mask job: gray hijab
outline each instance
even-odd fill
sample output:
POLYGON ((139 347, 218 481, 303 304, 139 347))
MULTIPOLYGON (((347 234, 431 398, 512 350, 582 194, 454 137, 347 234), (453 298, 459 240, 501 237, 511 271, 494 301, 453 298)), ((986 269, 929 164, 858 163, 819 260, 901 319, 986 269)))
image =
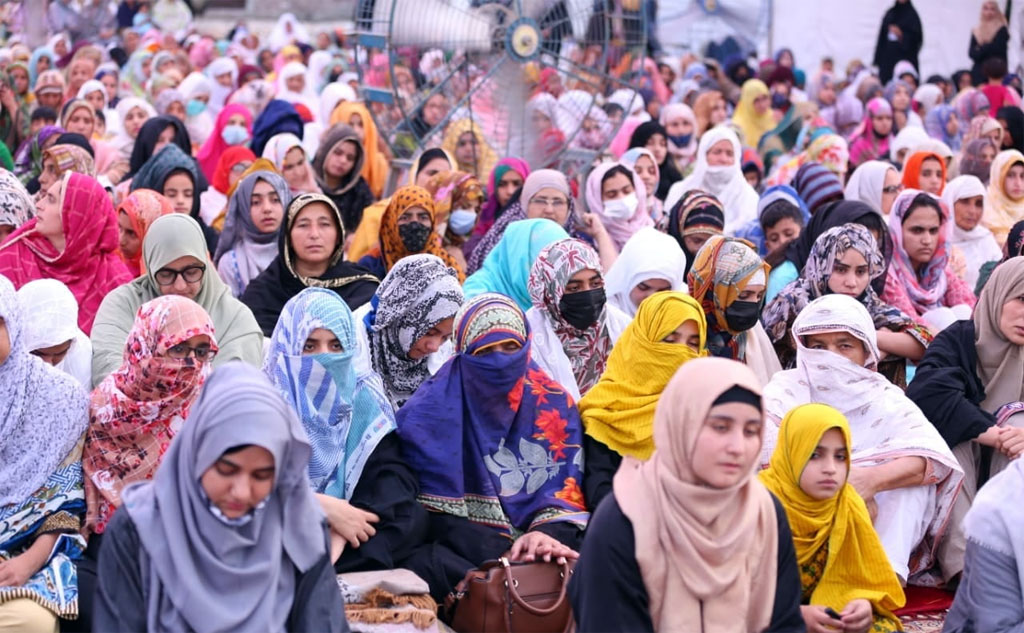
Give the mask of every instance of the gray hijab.
POLYGON ((152 631, 209 630, 226 631, 284 631, 294 598, 297 574, 307 572, 327 553, 324 519, 306 477, 311 450, 298 418, 261 371, 238 361, 216 369, 206 383, 188 421, 169 448, 153 480, 125 488, 122 503, 143 539, 139 558, 147 586, 147 630, 152 631), (259 445, 274 455, 275 479, 270 496, 247 524, 231 527, 213 514, 198 481, 226 450, 245 445, 259 445))
POLYGON ((252 193, 257 183, 262 180, 271 185, 279 197, 283 209, 287 209, 292 199, 290 188, 281 176, 271 171, 261 170, 251 173, 238 184, 230 199, 224 225, 213 262, 218 265, 223 255, 240 245, 247 242, 262 245, 273 244, 273 256, 277 256, 277 246, 278 232, 264 234, 254 223, 251 216, 252 193))

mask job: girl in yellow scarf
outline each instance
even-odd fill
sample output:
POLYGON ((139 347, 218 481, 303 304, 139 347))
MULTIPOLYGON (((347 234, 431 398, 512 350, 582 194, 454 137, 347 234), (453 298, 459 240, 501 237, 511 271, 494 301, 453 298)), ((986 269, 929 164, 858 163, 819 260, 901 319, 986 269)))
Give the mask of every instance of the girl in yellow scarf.
POLYGON ((746 147, 757 148, 762 135, 776 127, 776 122, 772 113, 770 92, 766 84, 758 79, 749 79, 742 85, 741 96, 733 116, 732 121, 738 125, 742 131, 741 144, 746 147))
POLYGON ((633 321, 626 327, 609 356, 607 367, 599 381, 579 402, 579 409, 585 428, 585 500, 592 510, 611 489, 613 477, 624 455, 646 460, 654 450, 653 427, 655 410, 662 392, 678 368, 689 361, 706 355, 706 318, 701 305, 690 295, 676 291, 654 293, 642 302, 633 321))
POLYGON ((782 502, 792 531, 803 590, 802 612, 809 631, 836 630, 883 632, 904 630, 892 611, 905 605, 905 596, 874 528, 864 501, 847 481, 850 466, 851 442, 848 422, 838 410, 823 404, 808 404, 794 408, 784 418, 779 433, 779 439, 768 468, 759 474, 761 481, 782 502), (827 610, 839 615, 841 622, 830 616, 827 610))

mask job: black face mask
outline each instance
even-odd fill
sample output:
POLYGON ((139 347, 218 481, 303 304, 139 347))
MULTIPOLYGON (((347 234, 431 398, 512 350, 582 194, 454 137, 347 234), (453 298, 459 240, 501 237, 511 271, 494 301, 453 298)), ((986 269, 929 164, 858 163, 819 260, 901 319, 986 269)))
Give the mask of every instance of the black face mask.
POLYGON ((604 288, 595 289, 563 295, 559 303, 559 311, 561 315, 570 325, 578 330, 585 330, 597 321, 606 303, 606 294, 604 288))
POLYGON ((417 222, 410 222, 398 227, 399 235, 406 249, 410 253, 417 253, 422 252, 426 245, 431 234, 432 228, 417 222))
POLYGON ((762 302, 742 301, 734 301, 725 311, 726 321, 729 329, 734 332, 744 332, 754 327, 757 323, 760 317, 762 302))

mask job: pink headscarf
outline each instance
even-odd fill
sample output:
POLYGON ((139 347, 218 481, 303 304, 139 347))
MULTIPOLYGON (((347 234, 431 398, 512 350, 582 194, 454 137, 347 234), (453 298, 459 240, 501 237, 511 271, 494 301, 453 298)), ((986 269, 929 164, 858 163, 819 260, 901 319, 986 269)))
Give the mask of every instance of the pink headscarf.
POLYGON ((230 117, 235 114, 241 114, 245 119, 250 140, 252 136, 253 116, 249 108, 241 104, 228 104, 218 114, 213 131, 199 151, 197 159, 204 174, 209 182, 213 181, 221 155, 229 146, 223 139, 221 134, 230 117))
POLYGON ((646 199, 647 195, 646 188, 641 178, 629 167, 620 163, 607 162, 598 165, 590 173, 587 178, 585 192, 588 212, 598 215, 617 248, 621 249, 631 236, 642 228, 655 225, 648 212, 646 199), (607 172, 615 166, 623 167, 630 173, 638 200, 638 205, 632 217, 625 220, 606 218, 602 196, 602 180, 607 172))

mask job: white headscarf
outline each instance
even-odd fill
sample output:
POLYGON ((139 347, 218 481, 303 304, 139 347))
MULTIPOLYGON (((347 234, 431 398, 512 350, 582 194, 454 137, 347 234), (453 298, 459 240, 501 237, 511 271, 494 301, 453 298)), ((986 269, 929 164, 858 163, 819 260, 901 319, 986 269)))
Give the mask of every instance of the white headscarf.
POLYGON ((111 143, 116 148, 119 153, 119 157, 123 160, 130 160, 131 154, 137 137, 129 136, 123 124, 129 112, 135 108, 141 108, 146 114, 148 119, 158 115, 152 105, 147 101, 138 97, 125 97, 119 100, 116 110, 118 120, 122 122, 115 138, 111 143))
MULTIPOLYGON (((212 100, 213 84, 210 78, 198 72, 193 72, 186 77, 178 87, 178 91, 186 98, 186 107, 188 101, 204 95, 212 100)), ((214 121, 208 106, 200 114, 193 116, 186 116, 185 124, 190 138, 195 145, 202 145, 213 131, 214 121)))
POLYGON ((972 289, 976 286, 979 275, 980 267, 989 261, 999 261, 1002 257, 1002 251, 991 231, 980 222, 971 230, 965 231, 955 223, 954 206, 957 201, 966 198, 986 195, 986 188, 975 175, 961 175, 947 183, 942 194, 942 201, 948 209, 954 221, 948 223, 950 227, 949 242, 963 253, 967 263, 964 279, 972 289))
POLYGON ((70 340, 72 344, 66 356, 56 367, 77 380, 85 390, 91 389, 91 369, 92 347, 90 339, 78 327, 78 304, 73 294, 62 282, 52 279, 40 279, 25 284, 17 293, 25 314, 32 315, 26 320, 24 332, 25 348, 30 351, 61 345, 70 340))
POLYGON ((238 85, 238 67, 235 61, 229 57, 217 57, 205 68, 205 73, 211 80, 211 94, 208 106, 211 116, 216 116, 224 106, 228 98, 238 85), (217 81, 216 77, 230 72, 232 80, 230 88, 223 86, 217 81))
POLYGON ((319 101, 319 121, 325 129, 329 126, 330 119, 333 112, 342 101, 357 101, 358 98, 355 91, 349 84, 336 81, 326 85, 320 94, 319 101))
POLYGON ((890 170, 899 173, 892 164, 882 161, 872 160, 862 164, 854 171, 845 188, 844 194, 845 200, 856 200, 867 204, 881 214, 882 210, 882 194, 886 173, 890 170))
POLYGON ((907 150, 904 160, 910 156, 922 144, 928 141, 930 138, 925 130, 921 127, 912 126, 908 125, 901 130, 893 139, 890 145, 890 156, 895 162, 900 151, 907 150))
POLYGON ((686 265, 686 256, 676 240, 652 227, 645 227, 636 232, 625 244, 621 252, 605 277, 607 301, 631 317, 635 316, 638 307, 630 300, 630 293, 638 284, 648 279, 659 279, 667 281, 671 284, 670 290, 688 292, 688 288, 683 276, 686 265))
POLYGON ((299 76, 306 79, 308 68, 300 62, 289 62, 283 66, 278 74, 276 98, 293 104, 300 103, 306 106, 312 114, 319 111, 319 106, 316 94, 307 79, 301 93, 294 92, 287 87, 287 80, 299 76))
POLYGON ((716 197, 722 204, 725 211, 725 234, 731 234, 748 222, 757 218, 758 195, 745 179, 741 166, 742 151, 738 137, 732 129, 724 126, 716 126, 703 134, 698 145, 696 161, 693 172, 685 179, 672 185, 666 198, 665 209, 671 210, 687 191, 696 189, 708 192, 716 197), (727 140, 733 145, 734 163, 728 166, 710 166, 706 158, 711 147, 723 140, 727 140))
POLYGON ((857 299, 832 293, 814 300, 801 311, 794 322, 792 331, 797 349, 797 368, 776 373, 764 389, 763 398, 766 420, 761 464, 767 465, 777 443, 780 424, 785 415, 796 406, 809 403, 822 403, 839 410, 849 421, 853 443, 851 459, 854 466, 875 466, 901 457, 920 456, 930 461, 930 478, 921 485, 937 485, 935 504, 928 519, 928 536, 923 542, 929 549, 914 557, 913 573, 931 567, 936 548, 945 530, 955 497, 963 478, 963 472, 945 441, 917 406, 897 387, 876 371, 880 355, 874 323, 866 308, 857 299), (830 332, 847 332, 862 342, 869 355, 866 366, 859 366, 841 355, 825 350, 810 349, 804 345, 803 336, 830 332))
POLYGON ((295 15, 289 12, 281 15, 278 19, 268 39, 271 50, 276 53, 289 44, 298 43, 310 43, 310 38, 309 33, 302 23, 298 21, 295 15))

